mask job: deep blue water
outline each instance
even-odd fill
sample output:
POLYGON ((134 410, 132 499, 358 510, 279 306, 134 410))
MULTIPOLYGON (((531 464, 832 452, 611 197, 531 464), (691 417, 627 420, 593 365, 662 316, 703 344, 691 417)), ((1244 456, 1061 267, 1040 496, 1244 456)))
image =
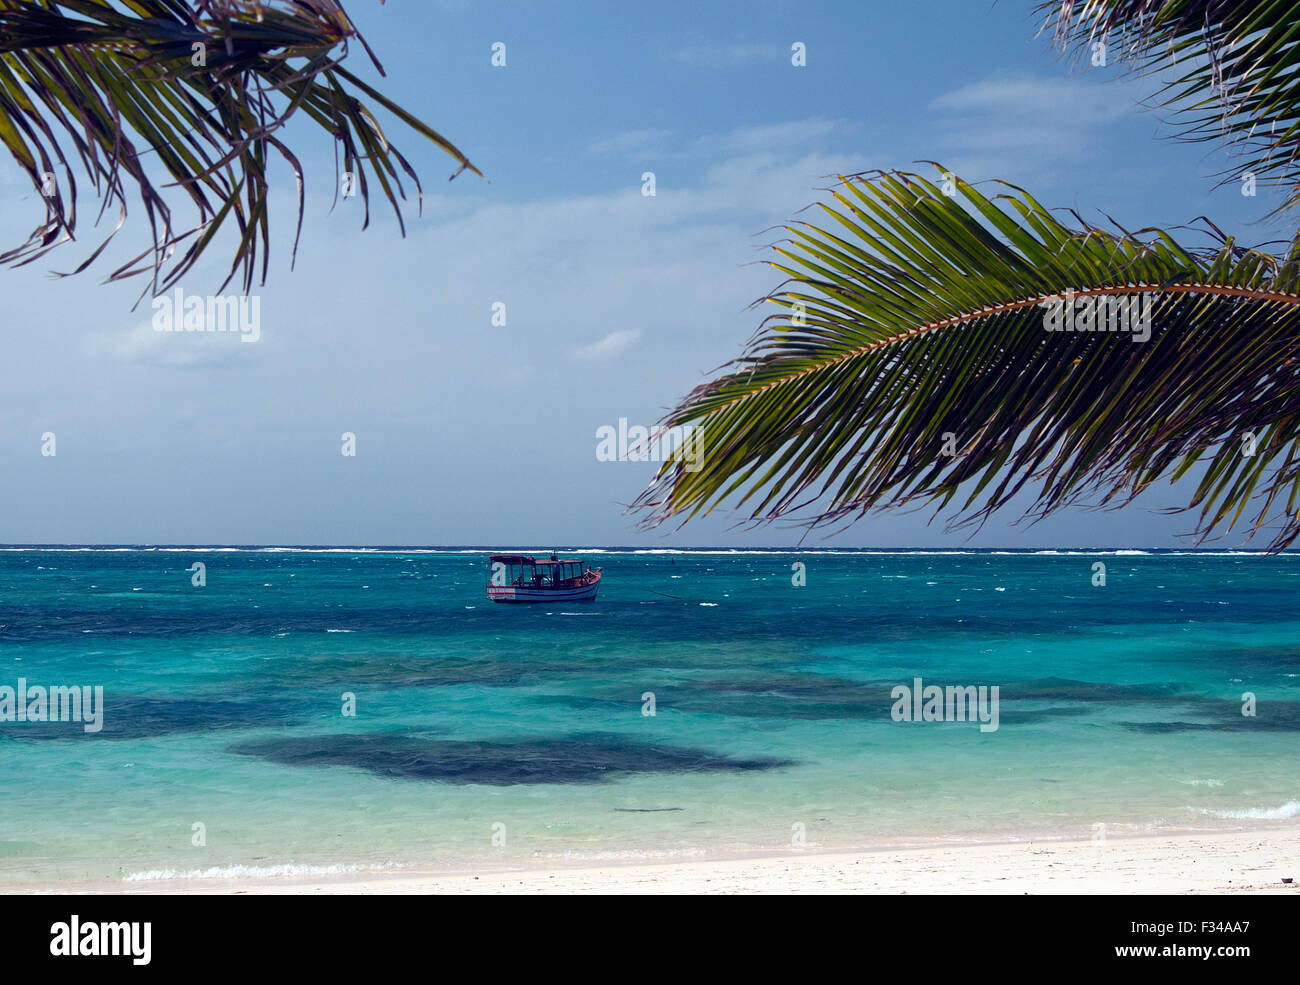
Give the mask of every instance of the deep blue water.
POLYGON ((88 734, 79 722, 0 722, 0 881, 18 881, 294 867, 432 864, 558 856, 668 857, 729 850, 787 849, 801 832, 810 847, 1094 832, 1300 823, 1300 557, 1161 553, 577 552, 606 571, 597 603, 506 607, 485 602, 486 549, 195 549, 12 549, 0 551, 0 686, 103 686, 103 730, 88 734), (998 724, 894 721, 895 686, 998 686, 998 724), (206 587, 193 586, 189 567, 206 564, 206 587), (806 585, 792 585, 792 562, 805 564, 806 585), (1095 562, 1106 564, 1106 585, 1093 586, 1095 562))

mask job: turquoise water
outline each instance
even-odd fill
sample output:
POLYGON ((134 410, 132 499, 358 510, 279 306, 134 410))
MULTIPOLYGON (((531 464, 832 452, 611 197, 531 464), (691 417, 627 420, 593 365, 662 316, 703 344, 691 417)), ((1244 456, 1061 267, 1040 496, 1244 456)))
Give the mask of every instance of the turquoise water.
POLYGON ((103 686, 103 731, 90 734, 79 723, 0 722, 0 882, 159 877, 561 858, 671 858, 726 851, 789 849, 801 830, 809 848, 1052 835, 1291 824, 1300 816, 1300 557, 1152 553, 578 552, 606 572, 597 603, 503 607, 485 602, 486 550, 9 549, 0 552, 0 686, 103 686), (892 689, 920 677, 927 684, 999 687, 998 730, 971 722, 894 722, 892 689), (191 585, 193 562, 206 564, 206 587, 191 585), (806 586, 792 585, 793 561, 804 562, 806 586), (1106 564, 1106 586, 1092 585, 1096 561, 1106 564), (1242 715, 1244 692, 1255 694, 1255 715, 1242 715))

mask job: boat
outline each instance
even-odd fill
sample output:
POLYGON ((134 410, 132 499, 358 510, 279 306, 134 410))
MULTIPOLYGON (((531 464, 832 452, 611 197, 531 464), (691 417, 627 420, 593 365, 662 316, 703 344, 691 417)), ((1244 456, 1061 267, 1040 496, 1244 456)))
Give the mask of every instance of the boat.
POLYGON ((547 559, 540 560, 530 555, 491 555, 489 559, 491 568, 491 581, 486 587, 488 599, 493 602, 520 603, 590 602, 595 600, 601 577, 601 568, 592 569, 581 560, 561 559, 554 555, 547 559))

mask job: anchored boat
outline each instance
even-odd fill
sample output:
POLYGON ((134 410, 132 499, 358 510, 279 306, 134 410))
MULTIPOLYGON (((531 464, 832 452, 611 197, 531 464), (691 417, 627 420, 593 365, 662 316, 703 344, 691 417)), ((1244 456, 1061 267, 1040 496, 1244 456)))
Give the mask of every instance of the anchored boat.
POLYGON ((487 597, 490 601, 510 603, 575 602, 594 601, 601 578, 601 568, 592 569, 580 560, 560 559, 553 555, 547 560, 538 560, 534 556, 512 555, 493 555, 489 558, 491 565, 491 580, 487 587, 487 597))

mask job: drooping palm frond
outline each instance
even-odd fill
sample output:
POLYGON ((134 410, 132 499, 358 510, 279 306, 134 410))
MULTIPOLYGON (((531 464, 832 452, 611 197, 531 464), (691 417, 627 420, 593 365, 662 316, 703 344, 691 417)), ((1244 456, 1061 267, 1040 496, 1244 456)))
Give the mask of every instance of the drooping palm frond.
POLYGON ((402 223, 399 199, 406 199, 399 168, 420 188, 418 178, 404 156, 391 144, 361 94, 477 173, 467 158, 445 138, 342 67, 349 40, 363 41, 337 0, 0 0, 0 141, 44 198, 45 218, 23 244, 0 255, 0 263, 28 264, 77 234, 78 173, 86 174, 103 210, 117 209, 116 227, 73 272, 82 271, 98 257, 125 221, 131 189, 137 193, 152 232, 151 247, 111 272, 110 279, 150 272, 149 294, 164 290, 191 269, 222 227, 233 219, 240 234, 227 283, 240 271, 247 292, 260 265, 265 281, 270 248, 268 163, 276 154, 291 166, 298 179, 298 231, 302 222, 304 168, 282 137, 289 119, 306 120, 332 137, 368 218, 371 181, 377 184, 402 223), (183 230, 173 225, 172 206, 155 181, 178 185, 198 213, 195 224, 183 230))
POLYGON ((1271 544, 1280 549, 1300 534, 1300 376, 1300 263, 1219 240, 1218 248, 1190 249, 1162 230, 1123 231, 1069 226, 1014 185, 991 199, 955 177, 947 191, 915 173, 882 172, 845 179, 823 208, 830 225, 792 224, 771 265, 790 278, 764 300, 784 309, 766 319, 746 353, 717 378, 693 390, 662 424, 696 427, 695 440, 674 452, 633 506, 649 525, 708 512, 734 494, 747 520, 798 518, 813 524, 860 517, 873 508, 912 504, 954 509, 959 520, 980 521, 1024 489, 1035 490, 1034 517, 1082 503, 1113 506, 1129 501, 1162 476, 1180 476, 1200 461, 1208 464, 1187 508, 1198 508, 1200 533, 1235 524, 1252 503, 1255 527, 1282 508, 1286 517, 1271 544), (1076 327, 1105 298, 1107 331, 1047 331, 1070 299, 1077 310, 1076 327), (1119 303, 1150 297, 1150 338, 1123 324, 1119 303))
POLYGON ((1172 80, 1162 86, 1156 100, 1172 112, 1182 137, 1193 140, 1228 139, 1241 155, 1229 180, 1247 173, 1284 188, 1284 208, 1300 202, 1300 25, 1293 0, 1048 0, 1037 7, 1060 46, 1090 55, 1094 44, 1103 43, 1108 59, 1127 59, 1141 74, 1171 73, 1172 80))

